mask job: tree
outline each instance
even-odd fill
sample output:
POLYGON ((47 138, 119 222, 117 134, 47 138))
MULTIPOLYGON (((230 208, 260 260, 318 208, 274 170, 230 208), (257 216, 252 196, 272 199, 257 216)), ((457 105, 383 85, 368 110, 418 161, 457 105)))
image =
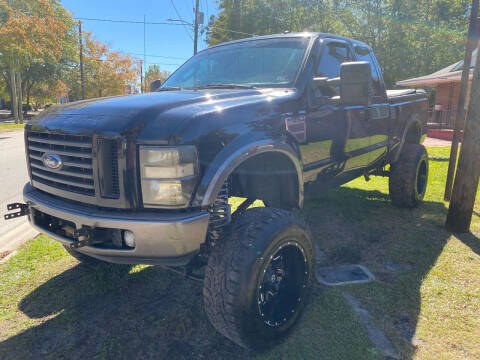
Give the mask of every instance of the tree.
POLYGON ((423 1, 401 0, 219 0, 219 15, 211 17, 207 29, 207 41, 209 45, 250 36, 276 33, 303 31, 316 31, 336 34, 354 38, 365 42, 372 46, 383 68, 387 86, 392 86, 399 80, 430 73, 457 61, 462 56, 465 36, 468 24, 470 0, 433 0, 423 1))
POLYGON ((464 134, 464 138, 461 150, 447 218, 446 228, 454 232, 468 232, 470 227, 480 174, 480 102, 477 100, 480 99, 480 64, 479 57, 477 57, 477 62, 475 67, 470 96, 470 98, 478 101, 470 101, 464 134))
POLYGON ((162 83, 169 77, 171 73, 170 72, 165 70, 161 71, 159 65, 155 64, 151 65, 150 64, 145 74, 144 83, 144 88, 148 93, 150 90, 150 84, 155 80, 161 80, 162 83))
POLYGON ((122 54, 118 52, 110 51, 107 45, 104 44, 92 37, 91 33, 86 33, 85 40, 84 66, 86 97, 89 98, 125 94, 128 88, 135 86, 138 78, 138 72, 135 60, 129 55, 122 54))
POLYGON ((34 74, 45 76, 41 71, 37 71, 36 64, 61 64, 60 60, 65 53, 73 25, 73 21, 69 13, 55 0, 9 0, 8 3, 0 1, 0 19, 1 23, 0 32, 0 72, 8 88, 12 104, 19 104, 13 108, 16 121, 22 121, 22 99, 25 88, 26 82, 30 82, 29 93, 36 80, 34 74), (33 70, 30 74, 28 69, 33 70))

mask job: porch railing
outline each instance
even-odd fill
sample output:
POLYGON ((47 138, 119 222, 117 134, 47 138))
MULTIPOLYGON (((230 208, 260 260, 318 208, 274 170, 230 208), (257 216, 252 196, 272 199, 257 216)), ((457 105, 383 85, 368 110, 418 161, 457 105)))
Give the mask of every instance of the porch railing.
POLYGON ((456 109, 444 110, 437 110, 433 107, 429 109, 428 116, 428 129, 454 129, 454 122, 456 114, 456 109))

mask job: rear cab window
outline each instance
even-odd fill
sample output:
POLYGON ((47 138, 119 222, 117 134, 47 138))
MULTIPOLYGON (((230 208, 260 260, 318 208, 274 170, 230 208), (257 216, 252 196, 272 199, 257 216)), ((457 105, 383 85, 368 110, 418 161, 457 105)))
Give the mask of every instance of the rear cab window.
MULTIPOLYGON (((326 77, 332 79, 340 76, 340 67, 342 63, 353 61, 353 58, 349 47, 346 42, 338 41, 327 41, 322 48, 315 75, 317 77, 326 77)), ((321 90, 323 96, 335 96, 339 95, 339 86, 328 86, 321 90)))
POLYGON ((369 63, 371 68, 372 80, 372 95, 374 98, 374 100, 385 100, 386 96, 385 87, 379 68, 378 63, 372 51, 369 47, 365 46, 357 45, 355 48, 355 53, 357 61, 365 61, 369 63))

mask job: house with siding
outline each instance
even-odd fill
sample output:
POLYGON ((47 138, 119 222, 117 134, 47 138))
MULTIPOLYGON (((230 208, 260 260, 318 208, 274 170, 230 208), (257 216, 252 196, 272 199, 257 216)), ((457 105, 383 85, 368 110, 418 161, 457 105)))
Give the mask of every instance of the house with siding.
MULTIPOLYGON (((397 86, 418 87, 434 87, 436 91, 434 107, 431 110, 429 116, 429 128, 444 128, 449 129, 453 128, 458 102, 461 79, 464 61, 463 60, 448 66, 438 71, 428 75, 404 80, 397 82, 397 86)), ((478 48, 472 55, 472 60, 470 66, 470 75, 469 73, 470 86, 473 76, 473 71, 478 55, 478 48)), ((468 102, 464 105, 468 108, 468 102)), ((469 99, 468 93, 466 98, 469 99)))

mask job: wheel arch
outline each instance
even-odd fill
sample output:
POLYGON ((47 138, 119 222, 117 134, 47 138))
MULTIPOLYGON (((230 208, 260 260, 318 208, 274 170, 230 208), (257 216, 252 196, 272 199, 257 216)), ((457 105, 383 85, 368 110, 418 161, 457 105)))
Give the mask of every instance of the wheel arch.
POLYGON ((401 141, 395 153, 393 154, 391 163, 395 163, 399 159, 400 155, 404 148, 405 144, 420 144, 422 141, 422 123, 420 119, 417 114, 412 114, 409 118, 406 124, 405 128, 403 132, 401 141))
POLYGON ((234 183, 234 195, 246 197, 255 195, 259 196, 258 190, 268 184, 269 191, 264 194, 267 198, 262 200, 274 201, 271 205, 282 208, 301 208, 303 204, 303 179, 302 168, 299 157, 292 146, 285 142, 278 142, 270 140, 261 140, 246 145, 234 151, 224 150, 223 154, 217 156, 218 160, 213 162, 203 176, 193 203, 202 206, 208 206, 214 202, 218 192, 227 179, 232 175, 234 183), (261 181, 258 188, 253 190, 259 177, 261 181), (260 170, 250 173, 251 168, 260 170), (279 196, 278 190, 284 190, 279 196), (280 204, 275 198, 281 199, 280 204), (284 176, 278 176, 279 172, 284 176))

